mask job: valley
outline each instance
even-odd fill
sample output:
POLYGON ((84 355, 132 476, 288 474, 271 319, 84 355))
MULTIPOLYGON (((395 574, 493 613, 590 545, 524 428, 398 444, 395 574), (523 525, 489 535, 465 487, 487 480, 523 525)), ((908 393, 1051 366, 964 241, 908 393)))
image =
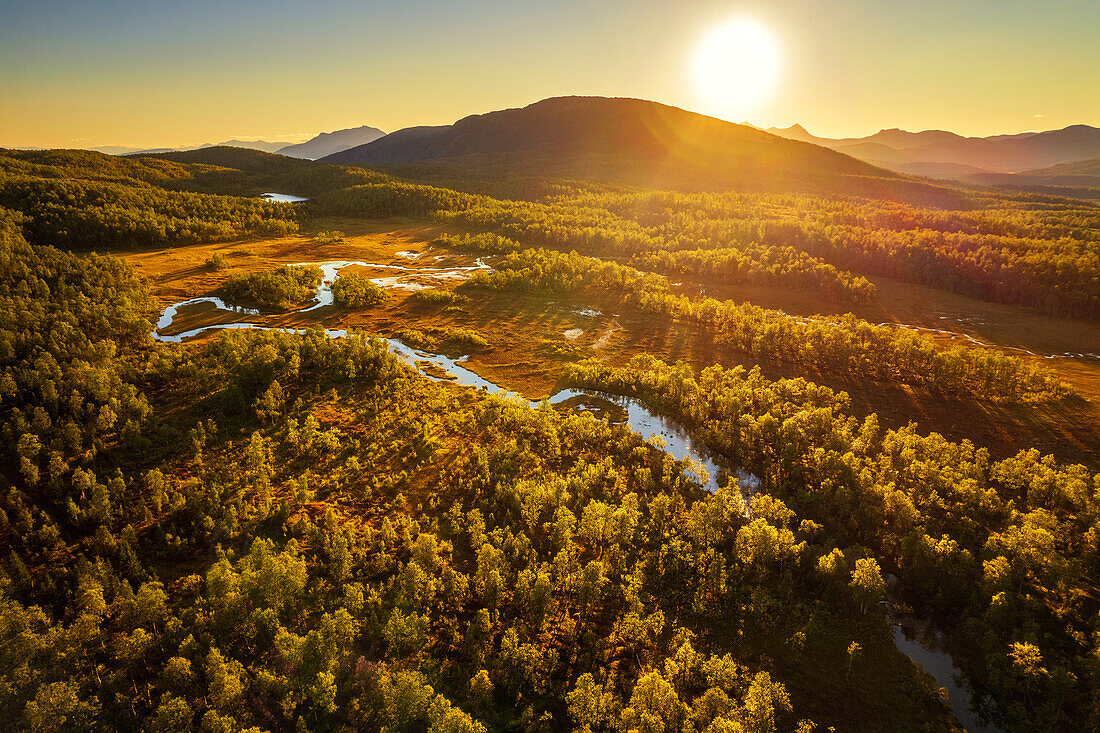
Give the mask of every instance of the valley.
POLYGON ((0 730, 21 733, 1100 733, 1100 44, 1100 3, 796 2, 345 2, 0 2, 0 730))
POLYGON ((1057 454, 1062 460, 1100 467, 1100 433, 1094 427, 1100 423, 1100 360, 1074 350, 1100 343, 1100 327, 1094 322, 1051 317, 1019 307, 985 302, 916 285, 875 279, 880 295, 872 305, 841 307, 810 294, 781 288, 724 285, 712 278, 693 281, 688 275, 673 283, 674 291, 694 297, 702 295, 751 303, 801 316, 854 314, 872 323, 904 324, 944 345, 980 345, 1023 355, 1072 385, 1079 398, 1056 405, 1001 406, 956 399, 945 400, 942 395, 827 374, 790 363, 758 364, 753 355, 737 349, 718 349, 708 331, 686 322, 660 323, 627 304, 566 296, 517 298, 479 289, 445 308, 425 307, 410 296, 421 288, 453 290, 473 273, 483 258, 491 267, 492 259, 432 243, 444 230, 431 222, 384 220, 375 223, 328 217, 312 224, 319 231, 348 231, 345 243, 321 246, 308 235, 227 244, 119 254, 132 263, 159 303, 170 303, 213 294, 229 272, 250 272, 306 262, 372 262, 376 267, 350 266, 349 270, 374 279, 390 295, 382 305, 365 311, 306 303, 290 313, 269 313, 258 320, 253 313, 231 314, 205 303, 188 306, 161 335, 171 338, 213 325, 255 322, 278 328, 361 329, 390 338, 407 329, 468 328, 490 336, 490 348, 467 355, 467 366, 508 390, 535 400, 556 390, 566 362, 593 356, 621 365, 638 353, 650 353, 670 362, 684 360, 699 369, 710 364, 758 366, 771 378, 803 377, 849 393, 856 414, 876 413, 885 424, 900 426, 914 420, 922 431, 936 431, 953 440, 970 439, 1002 458, 1029 447, 1057 454), (205 264, 217 252, 225 257, 230 269, 217 273, 205 264), (547 352, 550 343, 561 353, 547 352))
POLYGON ((675 730, 961 730, 1018 730, 1090 714, 1100 431, 1100 338, 1095 253, 1100 215, 1089 201, 958 189, 881 172, 853 160, 685 113, 585 98, 486 115, 436 133, 432 160, 397 160, 409 136, 388 140, 379 170, 223 147, 120 159, 77 151, 0 151, 4 319, 0 325, 6 463, 0 509, 6 627, 31 651, 6 658, 7 710, 45 709, 56 698, 67 716, 124 721, 123 729, 190 716, 207 729, 522 730, 632 730, 655 715, 675 730), (577 124, 548 139, 561 155, 523 147, 546 120, 606 108, 593 136, 577 124), (728 161, 703 164, 652 131, 659 122, 699 145, 728 145, 728 161), (631 132, 614 157, 605 154, 613 130, 631 132), (919 644, 898 629, 924 628, 919 644))

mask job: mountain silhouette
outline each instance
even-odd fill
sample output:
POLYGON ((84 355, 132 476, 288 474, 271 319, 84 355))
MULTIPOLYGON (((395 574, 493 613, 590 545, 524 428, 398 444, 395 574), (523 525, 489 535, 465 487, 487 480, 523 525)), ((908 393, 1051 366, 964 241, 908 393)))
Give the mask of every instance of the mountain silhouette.
POLYGON ((405 128, 363 145, 321 158, 323 162, 373 166, 417 164, 456 169, 495 169, 502 173, 547 175, 657 187, 696 190, 747 188, 771 190, 822 190, 887 196, 904 190, 931 195, 925 184, 822 147, 791 140, 755 129, 650 101, 636 99, 593 97, 558 97, 537 102, 526 107, 470 116, 451 125, 405 128))
POLYGON ((368 143, 384 136, 384 132, 376 128, 364 125, 359 127, 345 129, 327 133, 321 133, 306 142, 285 146, 272 152, 293 157, 315 160, 332 154, 368 143))
POLYGON ((914 133, 898 129, 888 129, 863 138, 825 138, 815 137, 798 124, 787 128, 770 128, 768 132, 795 140, 814 143, 899 172, 964 180, 969 176, 985 173, 1022 173, 1066 163, 1100 158, 1100 129, 1086 125, 1073 125, 1059 130, 984 137, 965 137, 942 130, 928 130, 914 133))

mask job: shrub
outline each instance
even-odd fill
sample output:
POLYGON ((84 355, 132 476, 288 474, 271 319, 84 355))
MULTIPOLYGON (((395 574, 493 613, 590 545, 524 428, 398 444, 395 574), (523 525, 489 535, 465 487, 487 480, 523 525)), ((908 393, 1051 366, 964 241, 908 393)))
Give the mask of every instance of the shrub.
POLYGON ((489 348, 489 342, 484 336, 475 330, 461 327, 447 326, 443 327, 430 327, 422 330, 407 328, 397 331, 394 335, 397 339, 413 347, 444 353, 465 353, 484 350, 489 348))
POLYGON ((341 244, 346 243, 346 236, 344 232, 336 230, 319 232, 314 236, 314 241, 323 244, 341 244))
POLYGON ((453 304, 463 298, 453 291, 434 289, 414 291, 411 297, 416 302, 427 305, 446 305, 453 304))
POLYGON ((358 308, 374 306, 380 303, 388 297, 386 291, 373 283, 367 278, 355 273, 349 273, 342 276, 333 283, 332 290, 334 301, 341 306, 358 308))
POLYGON ((315 267, 285 266, 276 269, 246 274, 233 275, 229 277, 220 289, 225 298, 232 303, 250 302, 263 306, 274 308, 286 308, 304 299, 322 282, 322 272, 315 267))
POLYGON ((520 243, 506 237, 491 233, 481 233, 474 235, 461 235, 463 236, 445 234, 433 240, 433 244, 443 246, 489 253, 507 253, 519 251, 523 248, 520 243))

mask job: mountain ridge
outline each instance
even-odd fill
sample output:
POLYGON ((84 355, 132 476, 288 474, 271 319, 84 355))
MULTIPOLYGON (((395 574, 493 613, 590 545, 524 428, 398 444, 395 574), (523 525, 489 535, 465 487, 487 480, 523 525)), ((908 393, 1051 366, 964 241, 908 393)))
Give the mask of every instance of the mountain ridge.
POLYGON ((904 188, 909 195, 938 196, 927 184, 820 146, 790 140, 750 127, 647 100, 621 98, 573 96, 544 99, 526 106, 467 116, 450 125, 404 128, 370 143, 322 158, 320 162, 372 166, 448 166, 453 169, 491 168, 499 173, 538 174, 612 183, 684 190, 834 190, 841 193, 894 196, 904 188))
POLYGON ((289 143, 259 139, 253 140, 231 139, 220 142, 189 146, 146 148, 130 146, 100 146, 87 148, 94 151, 112 155, 149 155, 176 152, 186 152, 211 148, 224 147, 242 148, 312 160, 376 139, 385 135, 383 131, 367 125, 320 133, 309 139, 298 143, 289 143))
POLYGON ((1074 124, 1060 129, 978 137, 965 137, 946 130, 924 130, 915 133, 892 127, 861 138, 827 138, 814 136, 801 125, 796 124, 786 128, 770 127, 768 133, 820 145, 899 172, 912 173, 917 170, 927 171, 923 174, 966 181, 966 176, 985 173, 1010 174, 1027 172, 1056 165, 1100 157, 1100 128, 1082 124, 1074 124))
POLYGON ((360 145, 365 144, 382 137, 387 134, 381 130, 367 125, 320 133, 311 139, 304 142, 288 145, 272 152, 293 157, 315 160, 360 145))

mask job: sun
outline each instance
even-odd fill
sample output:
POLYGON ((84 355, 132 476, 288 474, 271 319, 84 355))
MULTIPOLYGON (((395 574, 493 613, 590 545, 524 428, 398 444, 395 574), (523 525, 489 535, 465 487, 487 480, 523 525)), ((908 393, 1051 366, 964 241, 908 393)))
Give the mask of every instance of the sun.
POLYGON ((695 50, 692 65, 692 77, 701 101, 711 113, 724 117, 735 117, 753 112, 769 99, 775 90, 781 67, 781 56, 779 44, 769 28, 754 18, 740 17, 731 19, 708 31, 700 40, 695 50))

